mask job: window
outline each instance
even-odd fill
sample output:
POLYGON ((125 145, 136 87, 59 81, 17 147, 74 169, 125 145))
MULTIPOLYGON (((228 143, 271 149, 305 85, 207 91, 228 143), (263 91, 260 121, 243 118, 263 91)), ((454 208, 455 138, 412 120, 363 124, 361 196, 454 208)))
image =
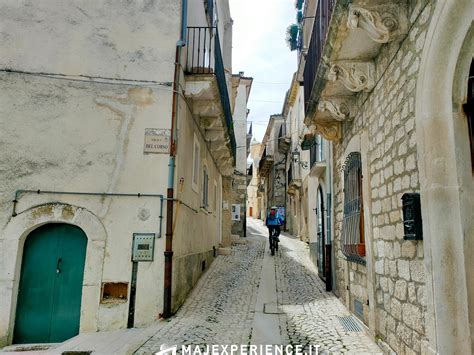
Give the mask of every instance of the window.
POLYGON ((471 158, 471 165, 473 173, 474 171, 474 119, 473 121, 474 113, 474 60, 471 64, 469 75, 468 86, 467 98, 467 102, 464 106, 464 110, 467 116, 468 132, 470 142, 471 158))
POLYGON ((365 264, 365 249, 364 226, 363 210, 362 187, 362 179, 361 156, 359 152, 351 152, 346 160, 344 168, 344 208, 342 238, 342 251, 349 261, 365 264))
POLYGON ((194 134, 193 164, 192 183, 192 187, 194 191, 198 192, 199 181, 200 163, 200 146, 197 138, 194 134))
POLYGON ((203 170, 202 189, 202 208, 208 209, 209 205, 208 195, 209 185, 209 178, 208 171, 206 166, 204 166, 203 170))

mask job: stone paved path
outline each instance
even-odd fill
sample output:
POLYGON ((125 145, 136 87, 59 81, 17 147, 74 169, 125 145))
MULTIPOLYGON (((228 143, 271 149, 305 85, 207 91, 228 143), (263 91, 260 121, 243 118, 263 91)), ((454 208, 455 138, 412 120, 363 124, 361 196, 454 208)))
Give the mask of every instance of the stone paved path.
POLYGON ((317 275, 316 269, 310 260, 307 244, 282 234, 279 253, 274 257, 269 256, 266 229, 259 220, 248 220, 247 244, 233 246, 231 255, 218 257, 201 279, 181 309, 146 342, 134 353, 139 354, 152 354, 160 350, 160 345, 200 345, 204 350, 206 345, 219 344, 262 344, 261 334, 267 326, 279 321, 279 325, 271 328, 281 330, 274 339, 281 339, 283 345, 302 345, 307 351, 310 345, 319 345, 319 354, 337 354, 342 353, 363 354, 382 354, 381 350, 366 334, 362 328, 360 332, 352 332, 344 329, 337 317, 349 317, 350 313, 332 293, 325 292, 324 285, 317 275), (262 280, 262 275, 275 278, 275 280, 262 280), (264 304, 266 299, 276 300, 272 303, 264 304), (262 304, 267 307, 263 313, 262 304))

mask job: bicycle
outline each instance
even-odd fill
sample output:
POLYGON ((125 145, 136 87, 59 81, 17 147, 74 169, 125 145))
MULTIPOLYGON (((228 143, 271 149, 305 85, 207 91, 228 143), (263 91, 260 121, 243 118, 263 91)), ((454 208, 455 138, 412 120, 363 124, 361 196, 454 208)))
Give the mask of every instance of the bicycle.
POLYGON ((271 234, 269 239, 270 245, 271 255, 273 256, 275 253, 275 251, 278 251, 278 242, 279 244, 278 233, 277 228, 272 228, 271 230, 271 234))

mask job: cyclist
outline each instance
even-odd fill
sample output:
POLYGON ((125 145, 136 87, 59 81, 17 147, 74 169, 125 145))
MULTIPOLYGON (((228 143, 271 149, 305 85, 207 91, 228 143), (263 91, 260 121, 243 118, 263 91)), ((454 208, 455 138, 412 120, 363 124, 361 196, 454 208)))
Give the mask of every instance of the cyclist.
POLYGON ((283 223, 283 219, 279 213, 278 211, 278 207, 274 206, 272 206, 267 216, 265 223, 268 228, 269 232, 269 237, 271 237, 273 230, 277 231, 275 236, 278 242, 279 242, 280 229, 280 225, 284 224, 283 223))

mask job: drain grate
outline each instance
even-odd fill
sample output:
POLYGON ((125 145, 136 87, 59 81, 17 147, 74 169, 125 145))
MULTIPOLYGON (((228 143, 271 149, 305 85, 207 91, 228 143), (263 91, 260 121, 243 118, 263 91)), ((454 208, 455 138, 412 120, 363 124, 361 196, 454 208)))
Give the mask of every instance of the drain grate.
POLYGON ((341 317, 342 316, 337 316, 338 319, 341 325, 346 331, 353 332, 360 332, 363 330, 362 329, 356 320, 351 316, 347 316, 341 317))

